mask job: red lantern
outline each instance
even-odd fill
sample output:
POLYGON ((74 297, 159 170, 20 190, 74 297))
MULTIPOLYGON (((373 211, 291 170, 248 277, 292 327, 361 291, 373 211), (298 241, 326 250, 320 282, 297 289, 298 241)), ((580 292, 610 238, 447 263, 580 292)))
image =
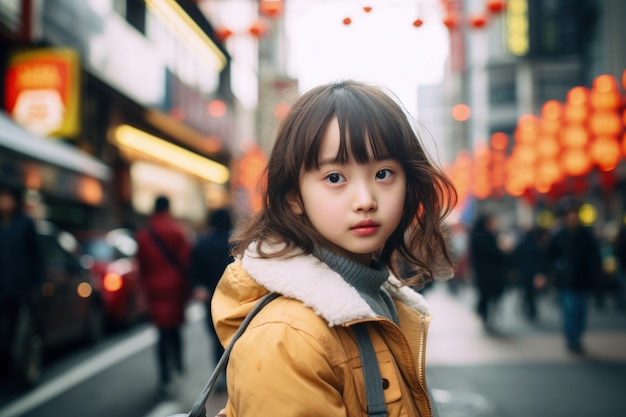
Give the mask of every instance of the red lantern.
POLYGON ((256 21, 250 26, 249 31, 250 34, 256 37, 260 37, 264 35, 265 34, 267 29, 265 25, 262 21, 256 21))
POLYGON ((486 6, 489 11, 490 12, 495 14, 504 11, 505 7, 505 1, 503 0, 488 0, 486 6))
POLYGON ((617 136, 622 130, 622 124, 619 116, 616 112, 604 111, 599 111, 592 113, 589 119, 589 128, 592 134, 597 135, 617 136))
POLYGON ((472 27, 478 29, 483 28, 485 27, 487 23, 487 19, 485 15, 483 14, 478 14, 470 17, 469 22, 472 27))
POLYGON ((446 15, 443 20, 443 24, 449 29, 453 29, 457 27, 458 25, 458 20, 459 22, 458 16, 454 13, 449 11, 446 15))
POLYGON ((618 165, 621 156, 619 145, 615 137, 608 136, 600 136, 595 139, 591 145, 590 150, 593 161, 597 164, 602 171, 611 171, 618 165))
POLYGON ((260 13, 264 15, 272 18, 277 16, 281 14, 284 9, 284 5, 282 0, 260 0, 259 7, 260 13))
POLYGON ((373 7, 368 6, 364 6, 363 9, 366 13, 367 13, 371 12, 372 8, 373 7))
POLYGON ((612 75, 604 74, 596 77, 593 82, 591 94, 591 106, 596 109, 609 110, 615 110, 620 107, 622 99, 619 89, 617 80, 612 75))
POLYGON ((539 139, 536 145, 536 152, 539 157, 544 158, 553 158, 559 155, 560 147, 556 136, 542 135, 539 139))
POLYGON ((562 180, 563 174, 561 169, 559 165, 555 159, 550 158, 543 160, 538 164, 537 169, 537 178, 541 178, 547 182, 551 185, 562 180))
POLYGON ((578 86, 573 88, 567 93, 566 100, 567 103, 576 106, 583 106, 588 104, 589 91, 586 87, 578 86))
POLYGON ((583 123, 587 119, 588 110, 587 106, 583 105, 574 105, 568 102, 563 109, 563 116, 564 120, 570 123, 579 124, 583 123))
POLYGON ((492 134, 490 142, 493 149, 497 150, 502 151, 506 150, 508 146, 508 137, 505 133, 501 132, 497 132, 493 134, 492 134))
POLYGON ((343 24, 347 26, 351 24, 352 22, 351 18, 347 17, 345 18, 344 18, 342 22, 343 22, 343 24))
POLYGON ((417 27, 421 27, 423 24, 423 23, 422 19, 418 19, 420 18, 417 19, 413 21, 413 26, 417 27))
POLYGON ((514 134, 515 139, 517 143, 535 143, 537 139, 538 133, 538 129, 539 121, 538 117, 533 114, 523 114, 518 120, 518 124, 514 134))
POLYGON ((572 176, 581 176, 589 172, 591 168, 591 161, 584 147, 574 147, 567 149, 562 153, 561 160, 561 165, 565 174, 572 176))
POLYGON ((231 30, 225 27, 221 27, 223 28, 218 28, 215 30, 215 34, 218 39, 222 42, 226 41, 233 33, 231 30))
POLYGON ((584 146, 588 143, 589 139, 589 133, 583 125, 568 125, 562 130, 561 135, 561 142, 564 146, 569 147, 579 147, 584 146))

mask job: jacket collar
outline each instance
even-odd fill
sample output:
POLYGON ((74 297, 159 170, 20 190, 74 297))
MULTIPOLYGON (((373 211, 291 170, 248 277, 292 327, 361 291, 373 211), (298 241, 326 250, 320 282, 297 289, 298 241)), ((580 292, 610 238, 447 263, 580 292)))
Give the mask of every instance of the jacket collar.
MULTIPOLYGON (((243 268, 256 282, 272 292, 277 292, 287 297, 299 300, 306 306, 311 308, 332 326, 345 325, 351 321, 375 318, 376 314, 354 288, 345 282, 343 278, 315 256, 298 253, 289 256, 278 258, 262 258, 257 255, 253 245, 245 253, 241 259, 243 268)), ((391 274, 389 278, 383 286, 393 298, 398 300, 423 313, 428 315, 428 306, 422 295, 406 286, 402 286, 401 282, 391 274)))

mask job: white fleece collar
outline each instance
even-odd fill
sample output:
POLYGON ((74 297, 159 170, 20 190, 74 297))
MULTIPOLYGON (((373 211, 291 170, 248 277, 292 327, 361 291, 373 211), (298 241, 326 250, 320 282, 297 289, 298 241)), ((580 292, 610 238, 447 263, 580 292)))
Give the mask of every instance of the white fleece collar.
MULTIPOLYGON (((301 301, 304 305, 309 307, 328 322, 330 326, 343 325, 351 321, 378 317, 375 313, 352 286, 346 283, 342 277, 313 255, 298 255, 281 258, 260 258, 251 246, 242 257, 242 265, 249 275, 258 283, 270 291, 279 293, 291 298, 301 301)), ((383 286, 392 297, 414 308, 423 313, 428 314, 428 305, 421 294, 405 286, 400 286, 400 281, 391 274, 389 278, 383 286)))

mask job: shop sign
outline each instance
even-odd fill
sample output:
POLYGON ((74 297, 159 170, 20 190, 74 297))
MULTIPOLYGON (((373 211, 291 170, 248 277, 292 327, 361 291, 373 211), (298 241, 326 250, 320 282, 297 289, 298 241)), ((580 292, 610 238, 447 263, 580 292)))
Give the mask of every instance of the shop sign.
POLYGON ((76 137, 79 132, 79 73, 80 69, 79 58, 75 51, 67 48, 44 48, 15 52, 10 55, 5 82, 5 107, 7 111, 17 123, 34 133, 43 136, 58 136, 68 138, 76 137))

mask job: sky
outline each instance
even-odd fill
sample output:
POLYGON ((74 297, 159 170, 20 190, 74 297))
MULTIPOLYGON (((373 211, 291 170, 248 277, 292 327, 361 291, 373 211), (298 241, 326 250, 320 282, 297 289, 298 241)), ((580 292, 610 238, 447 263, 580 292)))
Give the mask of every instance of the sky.
MULTIPOLYGON (((408 111, 415 116, 417 112, 417 85, 439 83, 442 79, 449 50, 448 32, 442 23, 441 0, 285 0, 285 28, 286 42, 284 52, 287 75, 298 80, 299 90, 303 92, 319 84, 350 78, 376 84, 389 89, 398 97, 408 111), (412 24, 419 17, 424 23, 419 29, 412 24), (347 26, 342 22, 348 16, 353 22, 347 26), (372 7, 368 14, 363 10, 366 6, 372 7)), ((232 87, 235 94, 246 108, 254 108, 257 104, 258 73, 255 39, 248 34, 248 29, 255 19, 257 3, 250 0, 204 0, 200 4, 216 27, 227 27, 235 33, 225 42, 232 56, 232 87)))
POLYGON ((387 88, 397 95, 409 112, 415 116, 417 109, 417 86, 427 84, 435 84, 441 82, 449 49, 447 30, 441 22, 440 0, 288 0, 286 11, 287 59, 287 72, 298 80, 300 91, 305 91, 319 84, 349 78, 377 84, 387 88), (413 26, 413 21, 419 17, 425 23, 419 28, 413 26), (344 17, 350 17, 352 23, 348 25, 343 24, 344 17), (373 7, 368 14, 363 9, 364 5, 373 7))

